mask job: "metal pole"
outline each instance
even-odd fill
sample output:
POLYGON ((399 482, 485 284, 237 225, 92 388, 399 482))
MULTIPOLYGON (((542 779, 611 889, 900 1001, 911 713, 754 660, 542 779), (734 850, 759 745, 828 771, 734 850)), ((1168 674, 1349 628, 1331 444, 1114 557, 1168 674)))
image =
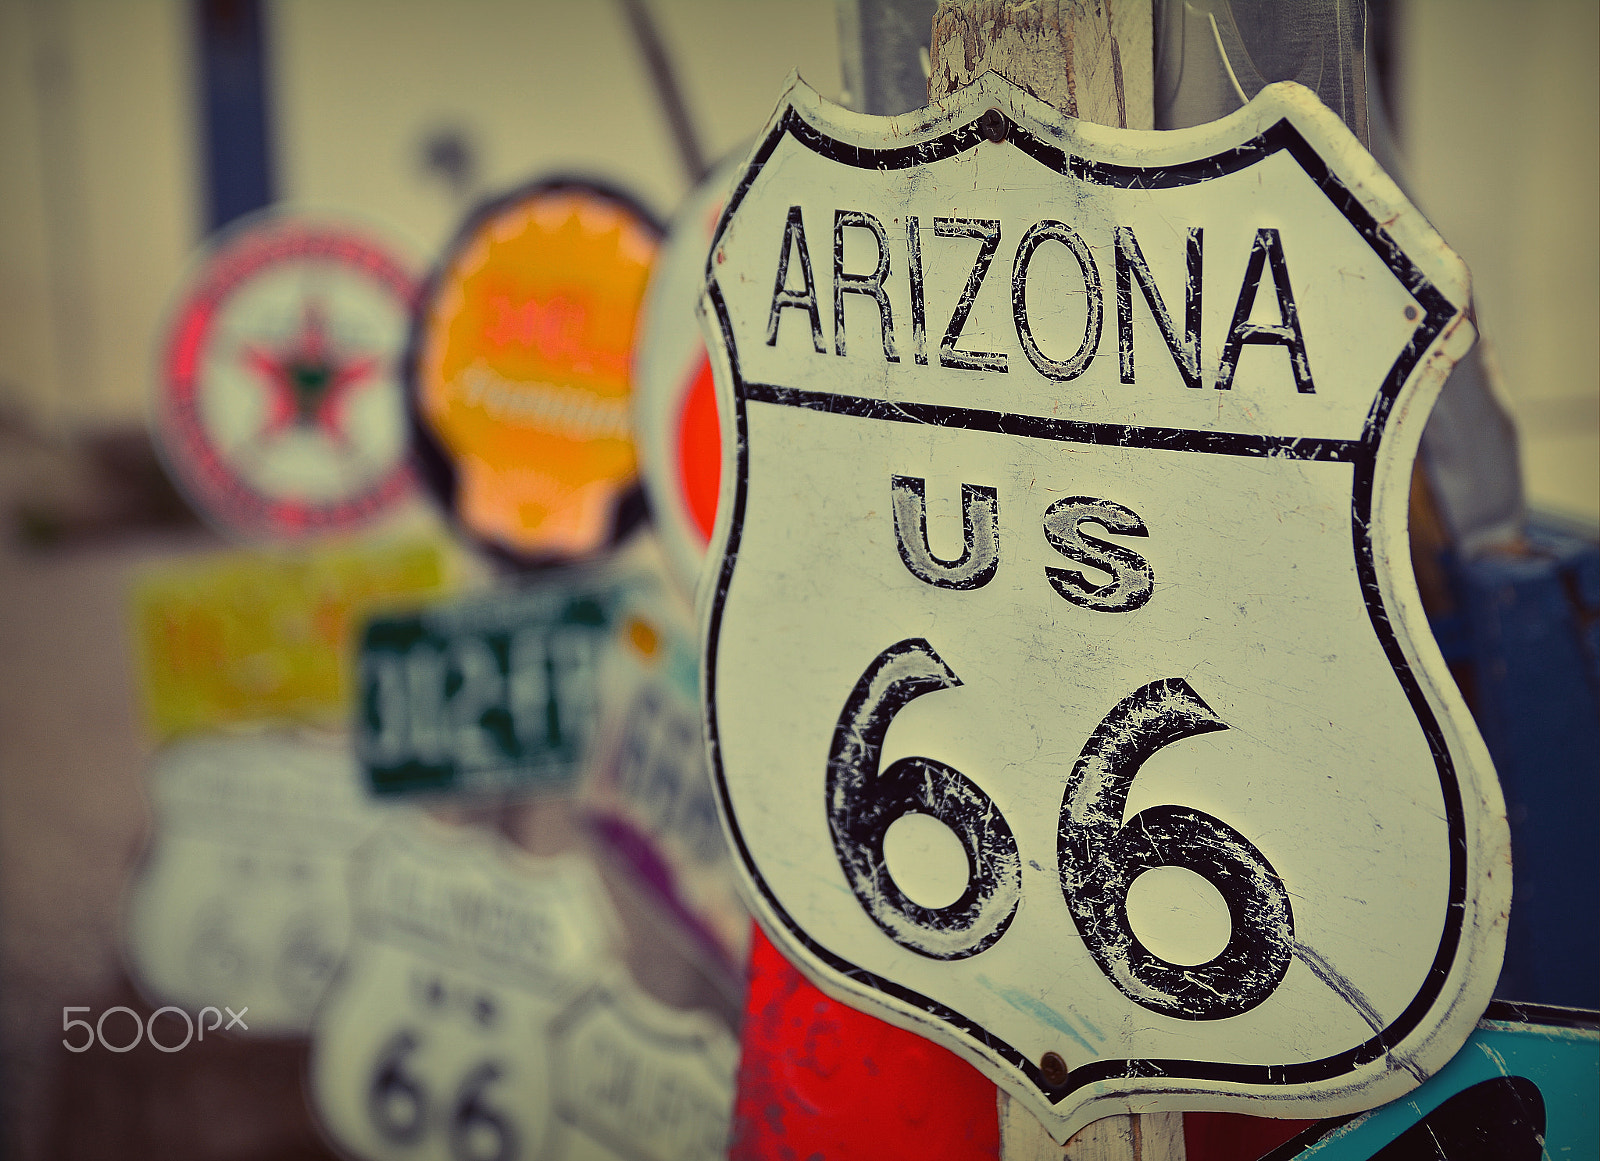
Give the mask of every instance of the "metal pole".
POLYGON ((662 114, 672 133, 689 186, 693 189, 710 170, 696 130, 664 45, 644 0, 619 0, 621 6, 660 101, 662 114))
MULTIPOLYGON (((1151 9, 1147 0, 943 0, 933 18, 927 98, 932 101, 992 70, 1075 118, 1123 127, 1151 128, 1153 119, 1153 83, 1151 9)), ((1183 1161, 1182 1114, 1115 1115, 1091 1123, 1064 1146, 1057 1146, 1032 1114, 997 1092, 1002 1161, 1043 1161, 1065 1157, 1096 1161, 1183 1161)))
POLYGON ((938 0, 837 0, 845 104, 859 111, 882 116, 896 115, 919 108, 926 103, 931 29, 938 0))

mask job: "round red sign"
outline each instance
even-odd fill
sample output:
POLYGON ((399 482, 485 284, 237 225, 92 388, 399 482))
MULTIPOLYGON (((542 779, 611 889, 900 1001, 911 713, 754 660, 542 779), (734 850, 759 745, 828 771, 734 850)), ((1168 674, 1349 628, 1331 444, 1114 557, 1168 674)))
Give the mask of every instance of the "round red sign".
POLYGON ((743 162, 742 152, 725 160, 689 195, 671 223, 646 294, 641 337, 634 360, 635 390, 633 414, 642 477, 672 573, 690 595, 695 591, 718 509, 722 462, 722 435, 711 367, 694 310, 704 284, 707 252, 727 194, 743 162))
POLYGON ((353 529, 388 509, 411 489, 399 368, 415 293, 414 277, 390 250, 350 227, 272 213, 231 231, 215 244, 173 316, 151 418, 154 439, 173 478, 199 512, 224 532, 250 539, 291 539, 353 529))

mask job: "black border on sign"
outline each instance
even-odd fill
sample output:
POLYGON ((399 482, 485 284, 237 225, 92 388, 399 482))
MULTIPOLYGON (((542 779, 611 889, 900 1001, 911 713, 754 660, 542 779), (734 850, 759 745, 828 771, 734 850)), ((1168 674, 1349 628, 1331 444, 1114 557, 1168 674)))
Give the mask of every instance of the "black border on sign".
POLYGON ((1467 891, 1467 859, 1464 810, 1457 773, 1439 723, 1400 647, 1378 584, 1370 527, 1376 457, 1395 399, 1427 350, 1460 310, 1425 276, 1286 118, 1238 146, 1185 164, 1140 167, 1094 162, 1068 153, 1008 119, 1006 141, 1058 174, 1088 183, 1122 189, 1168 189, 1193 185, 1248 168, 1282 152, 1291 156, 1420 305, 1425 312, 1373 399, 1359 440, 1288 440, 1250 435, 1069 422, 955 407, 883 402, 744 382, 726 303, 715 278, 715 254, 730 219, 784 137, 844 166, 893 171, 953 157, 985 140, 975 119, 919 144, 875 150, 838 141, 806 121, 791 103, 759 144, 741 181, 730 196, 708 254, 706 287, 734 377, 737 468, 731 521, 710 610, 704 664, 707 739, 717 790, 732 839, 755 885, 780 924, 818 960, 856 983, 926 1012, 1019 1069, 1053 1105, 1086 1086, 1107 1080, 1166 1078, 1276 1086, 1328 1080, 1348 1074, 1384 1056, 1422 1022, 1442 992, 1460 944, 1467 891), (1312 1061, 1271 1065, 1176 1059, 1102 1059, 1072 1070, 1063 1086, 1048 1085, 1037 1063, 975 1021, 928 997, 847 961, 804 932, 779 903, 757 868, 731 807, 720 749, 716 702, 717 658, 723 609, 739 551, 746 498, 748 465, 746 403, 750 400, 906 422, 993 431, 1068 442, 1104 443, 1216 454, 1345 461, 1353 463, 1351 530, 1357 571, 1371 623, 1430 746, 1446 809, 1450 872, 1444 927, 1438 950, 1418 993, 1392 1024, 1347 1052, 1312 1061))
POLYGON ((611 526, 605 539, 592 552, 579 557, 557 553, 531 555, 469 526, 462 517, 457 500, 459 483, 455 459, 421 411, 421 354, 428 320, 438 300, 442 286, 456 262, 490 221, 520 204, 548 194, 566 191, 583 194, 628 212, 660 243, 665 233, 664 224, 635 197, 622 188, 600 180, 562 174, 535 180, 482 200, 469 211, 422 282, 411 318, 400 366, 411 462, 421 482, 462 537, 515 570, 529 572, 594 558, 623 541, 650 518, 641 478, 619 489, 612 508, 611 526))

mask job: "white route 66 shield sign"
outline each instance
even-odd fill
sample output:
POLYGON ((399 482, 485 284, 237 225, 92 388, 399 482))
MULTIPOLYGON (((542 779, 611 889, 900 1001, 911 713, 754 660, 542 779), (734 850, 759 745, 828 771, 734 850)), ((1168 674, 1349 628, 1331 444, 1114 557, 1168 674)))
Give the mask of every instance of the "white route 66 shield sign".
POLYGON ((1411 467, 1424 419, 1449 367, 1472 343, 1466 269, 1333 115, 1297 85, 1274 85, 1236 115, 1194 130, 1147 133, 1073 122, 991 74, 940 104, 891 120, 849 113, 793 82, 730 200, 712 247, 702 303, 724 416, 734 417, 713 549, 719 580, 703 592, 707 730, 721 806, 756 913, 788 956, 831 994, 950 1046, 1035 1111, 1059 1139, 1112 1111, 1206 1107, 1298 1118, 1354 1111, 1397 1098, 1447 1061, 1471 1032, 1498 977, 1510 891, 1508 829, 1489 758, 1430 636, 1411 572, 1405 525, 1411 467))

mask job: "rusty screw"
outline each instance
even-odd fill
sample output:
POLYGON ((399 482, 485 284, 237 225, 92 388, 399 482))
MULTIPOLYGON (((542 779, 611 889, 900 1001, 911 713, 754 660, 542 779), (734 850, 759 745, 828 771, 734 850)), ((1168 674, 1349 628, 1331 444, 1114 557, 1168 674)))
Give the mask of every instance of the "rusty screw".
POLYGON ((1040 1069, 1047 1084, 1058 1089, 1068 1081, 1069 1071, 1065 1061, 1062 1056, 1052 1051, 1044 1054, 1040 1060, 1040 1069))
POLYGON ((1006 137, 1008 125, 1007 119, 999 110, 991 108, 981 115, 978 121, 978 126, 983 136, 988 140, 995 143, 1002 143, 1006 137))

